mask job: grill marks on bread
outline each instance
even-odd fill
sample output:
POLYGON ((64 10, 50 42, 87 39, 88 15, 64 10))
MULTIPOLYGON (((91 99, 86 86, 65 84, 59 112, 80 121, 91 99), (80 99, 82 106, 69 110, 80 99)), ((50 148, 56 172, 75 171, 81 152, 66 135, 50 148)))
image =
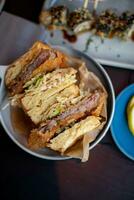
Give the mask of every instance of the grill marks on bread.
POLYGON ((54 59, 56 57, 56 53, 51 50, 47 49, 41 49, 37 56, 28 64, 24 67, 20 74, 17 76, 9 87, 10 92, 14 95, 14 94, 21 93, 23 90, 23 86, 26 81, 30 79, 31 76, 33 71, 37 68, 43 63, 47 60, 50 59, 54 59))
POLYGON ((68 127, 73 124, 90 115, 91 111, 97 107, 101 95, 102 94, 97 91, 94 92, 94 93, 89 96, 84 98, 83 100, 79 102, 75 105, 69 108, 68 109, 68 110, 64 112, 60 115, 53 119, 41 124, 41 125, 38 129, 34 129, 30 135, 28 140, 29 144, 30 147, 33 148, 45 147, 46 145, 50 140, 52 138, 56 135, 63 131, 66 128, 64 127, 68 127), (35 141, 38 140, 38 143, 35 141))

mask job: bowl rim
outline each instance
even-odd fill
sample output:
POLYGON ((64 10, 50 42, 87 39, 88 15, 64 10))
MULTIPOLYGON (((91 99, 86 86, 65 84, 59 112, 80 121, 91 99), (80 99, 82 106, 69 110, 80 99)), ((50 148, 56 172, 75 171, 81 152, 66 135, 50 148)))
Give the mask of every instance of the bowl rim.
MULTIPOLYGON (((111 113, 109 114, 109 118, 108 118, 104 128, 103 128, 101 133, 89 147, 89 150, 93 149, 99 142, 103 139, 111 125, 114 114, 115 108, 115 95, 113 85, 109 76, 103 67, 94 59, 88 55, 78 50, 74 49, 71 47, 66 47, 59 45, 50 45, 54 48, 60 49, 62 51, 63 49, 63 51, 68 49, 69 50, 74 51, 82 57, 86 59, 86 60, 90 60, 96 67, 101 73, 104 76, 110 90, 109 92, 111 93, 111 104, 112 102, 111 109, 111 113)), ((54 157, 40 154, 37 152, 31 150, 20 143, 10 132, 6 126, 1 114, 1 109, 0 112, 0 121, 3 127, 8 135, 14 143, 26 152, 36 157, 49 160, 64 160, 71 159, 71 157, 64 156, 54 157)), ((3 87, 4 87, 4 81, 2 78, 1 84, 0 86, 3 87)), ((3 74, 4 76, 4 73, 3 74)))

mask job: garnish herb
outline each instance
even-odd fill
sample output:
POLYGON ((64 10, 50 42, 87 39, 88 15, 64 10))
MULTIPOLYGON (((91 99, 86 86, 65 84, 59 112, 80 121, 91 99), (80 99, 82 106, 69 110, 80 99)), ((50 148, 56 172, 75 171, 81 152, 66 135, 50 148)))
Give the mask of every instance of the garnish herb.
POLYGON ((88 51, 89 47, 89 46, 91 43, 92 41, 93 43, 93 39, 90 37, 89 37, 86 42, 84 51, 82 52, 86 53, 88 51))

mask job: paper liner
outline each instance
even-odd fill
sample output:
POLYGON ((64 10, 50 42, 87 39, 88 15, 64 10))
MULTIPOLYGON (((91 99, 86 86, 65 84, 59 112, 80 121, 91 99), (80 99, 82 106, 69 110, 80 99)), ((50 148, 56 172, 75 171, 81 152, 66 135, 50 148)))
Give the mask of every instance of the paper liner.
POLYGON ((79 78, 79 86, 86 91, 90 92, 89 93, 96 89, 98 89, 102 91, 104 95, 103 102, 103 106, 101 110, 100 116, 100 120, 103 119, 103 120, 100 125, 91 131, 86 134, 63 154, 69 156, 70 156, 73 158, 79 158, 83 162, 87 161, 89 157, 89 147, 90 143, 94 141, 103 128, 107 120, 107 93, 104 86, 103 85, 97 76, 93 73, 89 71, 86 67, 84 62, 79 59, 68 57, 66 60, 68 66, 74 67, 76 69, 77 67, 79 78))

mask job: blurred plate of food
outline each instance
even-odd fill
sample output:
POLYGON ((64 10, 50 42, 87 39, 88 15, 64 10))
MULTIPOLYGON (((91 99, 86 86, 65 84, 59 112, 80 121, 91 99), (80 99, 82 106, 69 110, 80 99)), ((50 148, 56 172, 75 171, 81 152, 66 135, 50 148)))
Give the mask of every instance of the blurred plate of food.
POLYGON ((118 0, 114 2, 110 0, 103 0, 97 1, 93 0, 85 1, 80 0, 74 1, 69 0, 65 1, 61 0, 58 1, 54 0, 46 0, 44 4, 43 9, 40 15, 40 20, 41 24, 45 27, 46 35, 46 42, 56 45, 61 45, 70 46, 83 52, 91 56, 101 63, 101 64, 131 69, 134 69, 133 51, 134 49, 134 2, 130 0, 118 0), (94 3, 97 2, 97 4, 94 3))

